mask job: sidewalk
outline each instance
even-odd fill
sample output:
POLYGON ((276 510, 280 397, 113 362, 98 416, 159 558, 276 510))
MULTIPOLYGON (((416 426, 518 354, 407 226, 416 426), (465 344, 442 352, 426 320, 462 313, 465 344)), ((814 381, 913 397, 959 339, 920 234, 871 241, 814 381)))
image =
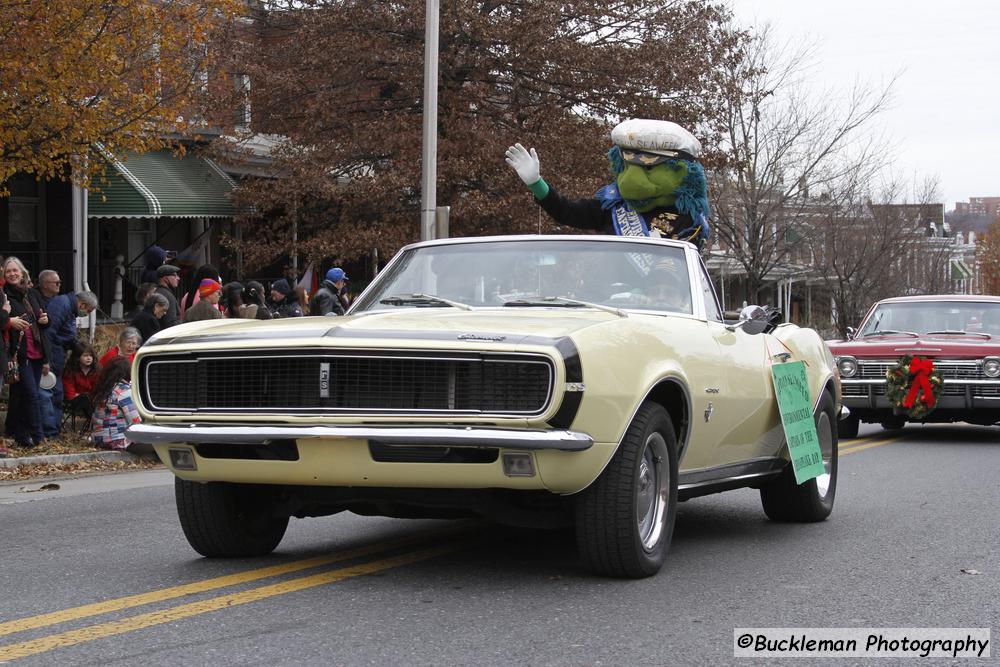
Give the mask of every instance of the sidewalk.
MULTIPOLYGON (((101 461, 112 463, 124 461, 129 462, 137 462, 150 459, 126 452, 115 450, 85 452, 62 454, 32 455, 4 458, 0 458, 0 469, 8 469, 28 465, 52 465, 56 466, 77 463, 84 461, 101 461)), ((23 451, 11 448, 10 452, 15 455, 23 451)))

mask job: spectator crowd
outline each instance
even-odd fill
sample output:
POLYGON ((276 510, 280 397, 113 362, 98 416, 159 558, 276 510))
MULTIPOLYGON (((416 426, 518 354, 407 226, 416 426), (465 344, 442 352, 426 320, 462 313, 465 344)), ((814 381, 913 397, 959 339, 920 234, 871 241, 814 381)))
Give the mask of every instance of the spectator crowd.
MULTIPOLYGON (((41 270, 35 283, 25 264, 16 257, 0 258, 0 335, 0 372, 9 392, 3 433, 18 449, 30 449, 58 436, 70 418, 83 417, 92 440, 98 447, 123 450, 130 444, 124 431, 140 419, 131 396, 131 365, 137 350, 159 332, 183 323, 230 318, 266 320, 291 317, 344 315, 350 304, 346 273, 340 267, 331 268, 314 295, 282 278, 271 283, 269 291, 259 282, 224 282, 218 269, 206 264, 195 270, 190 289, 178 294, 182 269, 170 262, 171 255, 156 245, 147 251, 142 283, 136 291, 136 308, 125 317, 128 323, 113 346, 99 358, 94 348, 77 334, 77 317, 88 317, 99 306, 96 295, 88 291, 62 293, 60 275, 54 270, 41 270)), ((0 457, 12 455, 7 447, 0 447, 0 457)))

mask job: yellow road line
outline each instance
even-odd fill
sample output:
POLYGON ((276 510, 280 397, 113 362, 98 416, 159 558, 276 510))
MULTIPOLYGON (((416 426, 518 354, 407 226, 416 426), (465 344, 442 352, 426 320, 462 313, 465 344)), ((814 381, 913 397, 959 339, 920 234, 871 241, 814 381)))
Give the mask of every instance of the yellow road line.
POLYGON ((139 606, 244 583, 353 559, 374 553, 402 547, 435 538, 447 537, 460 532, 461 528, 451 528, 372 544, 321 557, 311 558, 204 580, 153 591, 81 606, 6 622, 0 624, 0 636, 139 606))
POLYGON ((868 441, 863 440, 844 449, 840 449, 838 453, 842 456, 876 447, 893 443, 899 441, 901 438, 897 436, 880 440, 868 441))
POLYGON ((141 614, 127 618, 77 629, 0 647, 0 661, 17 659, 104 638, 172 622, 223 609, 382 571, 425 560, 470 546, 475 541, 467 540, 432 548, 406 553, 380 560, 307 576, 165 609, 141 614))

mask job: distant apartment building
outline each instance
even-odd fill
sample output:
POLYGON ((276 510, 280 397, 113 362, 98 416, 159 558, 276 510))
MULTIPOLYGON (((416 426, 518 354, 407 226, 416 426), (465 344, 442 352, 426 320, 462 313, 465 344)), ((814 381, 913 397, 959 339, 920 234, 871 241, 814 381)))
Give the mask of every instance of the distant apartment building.
POLYGON ((955 214, 989 218, 992 220, 1000 217, 1000 196, 995 196, 991 197, 971 197, 968 202, 956 202, 955 209, 955 214))

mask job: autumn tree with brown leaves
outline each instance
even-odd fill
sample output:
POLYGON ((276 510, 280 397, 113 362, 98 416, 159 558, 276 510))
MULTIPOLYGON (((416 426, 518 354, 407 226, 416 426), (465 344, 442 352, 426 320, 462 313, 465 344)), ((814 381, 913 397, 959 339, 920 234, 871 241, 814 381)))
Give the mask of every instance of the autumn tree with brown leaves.
POLYGON ((146 0, 0 0, 0 184, 14 173, 25 172, 41 178, 73 178, 82 184, 105 163, 97 155, 103 150, 117 155, 129 150, 140 152, 164 146, 166 134, 184 129, 189 121, 201 119, 205 112, 199 105, 199 95, 210 68, 218 29, 225 27, 242 5, 236 0, 203 0, 184 2, 162 2, 146 0))
POLYGON ((1000 220, 996 220, 986 231, 982 236, 977 239, 976 248, 976 258, 980 271, 980 282, 979 291, 984 294, 995 295, 1000 295, 1000 220))
MULTIPOLYGON (((440 29, 437 204, 451 206, 452 236, 555 230, 504 161, 504 150, 516 140, 538 148, 545 178, 568 196, 592 196, 608 179, 609 124, 628 117, 668 119, 690 128, 710 147, 720 127, 717 111, 722 91, 710 73, 724 61, 737 59, 742 36, 729 30, 727 9, 706 0, 563 1, 453 0, 441 4, 440 29)), ((386 258, 402 244, 419 238, 423 64, 425 1, 313 0, 273 4, 256 22, 253 40, 234 47, 235 70, 246 71, 252 83, 253 131, 282 134, 290 140, 279 152, 273 178, 243 183, 237 198, 260 217, 244 220, 242 251, 249 268, 287 256, 294 236, 300 258, 346 260, 377 249, 386 258)))

